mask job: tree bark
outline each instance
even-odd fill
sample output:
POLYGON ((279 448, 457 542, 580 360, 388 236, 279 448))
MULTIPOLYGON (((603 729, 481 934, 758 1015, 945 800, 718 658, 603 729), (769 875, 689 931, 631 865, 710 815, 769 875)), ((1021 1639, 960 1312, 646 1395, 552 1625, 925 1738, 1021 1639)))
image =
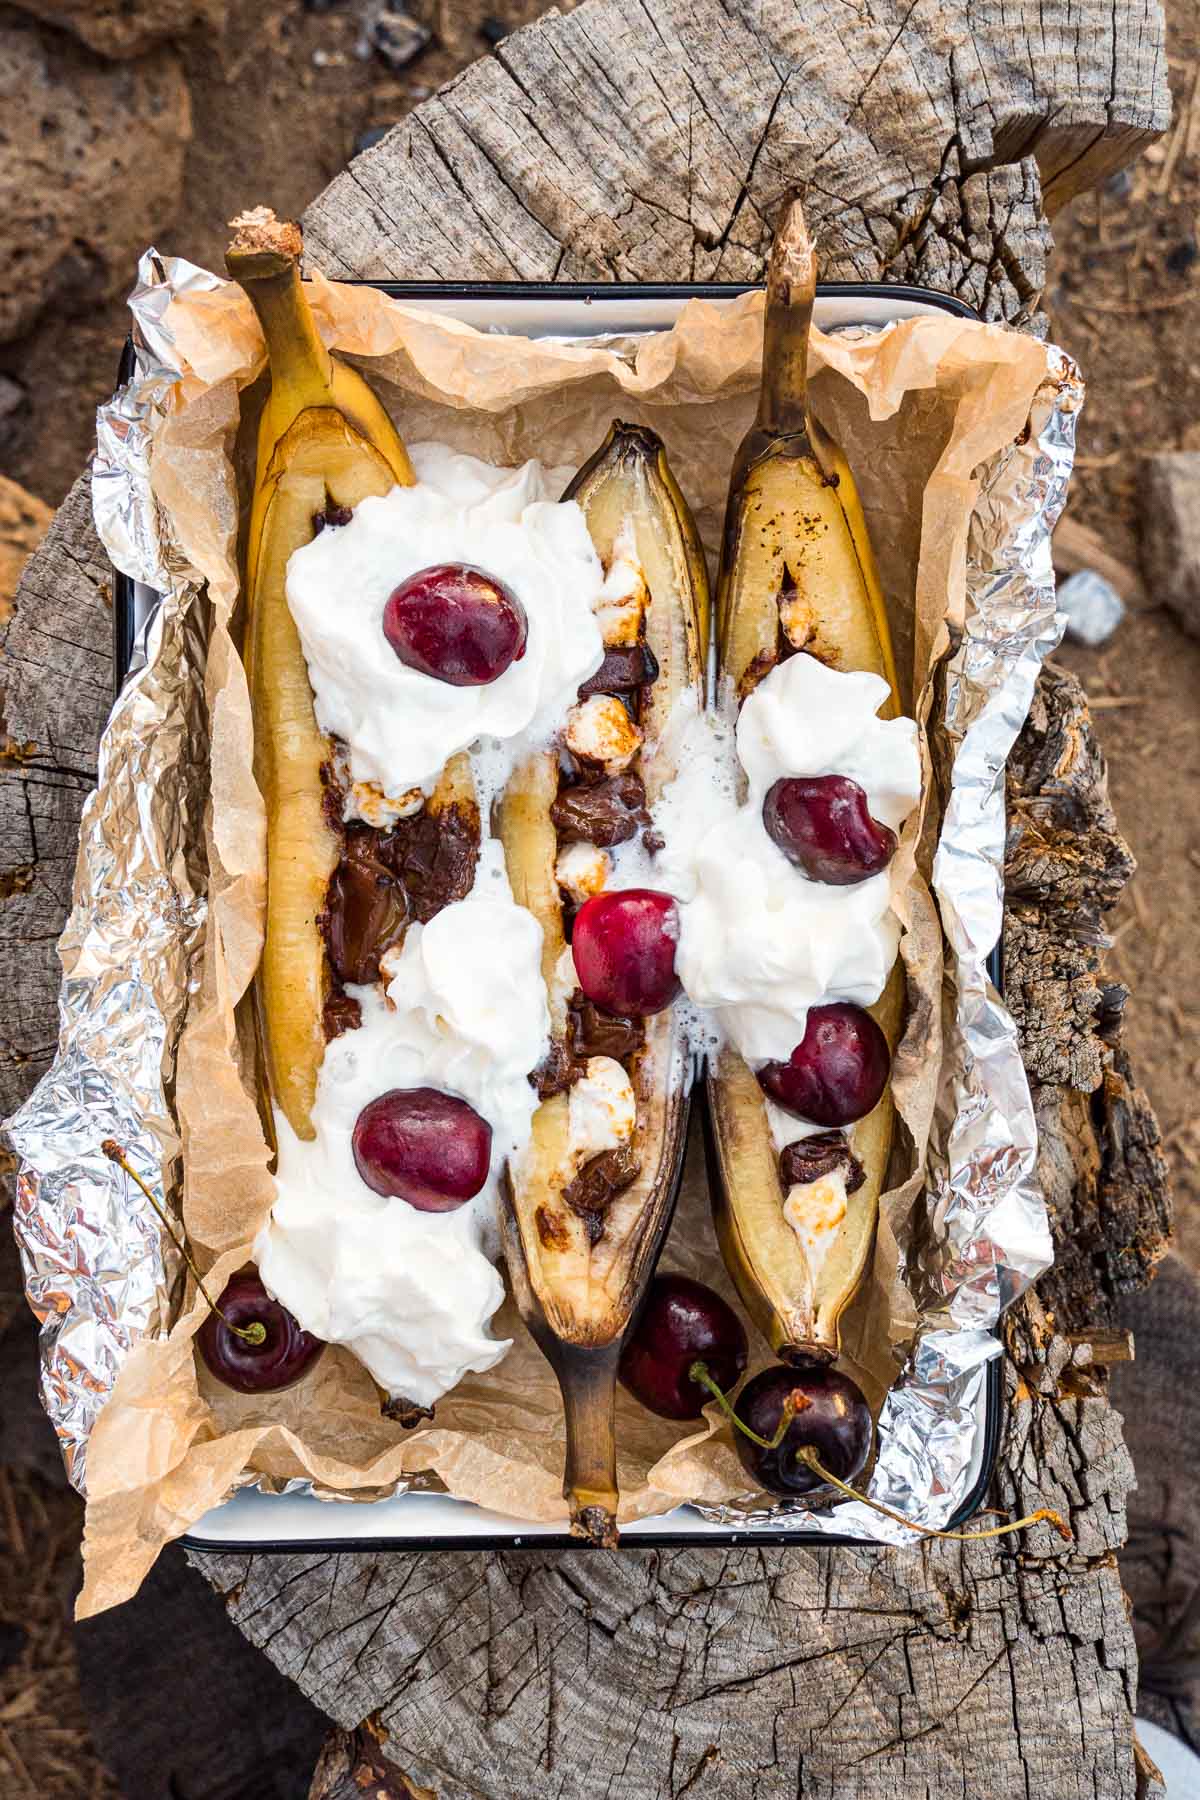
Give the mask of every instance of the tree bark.
MULTIPOLYGON (((1132 867, 1107 803, 1102 762, 1077 684, 1048 672, 1011 768, 1006 977, 1034 1087, 1059 1264, 1008 1323, 1008 1425, 992 1498, 1005 1508, 1059 1507, 1077 1534, 1067 1554, 1045 1529, 994 1544, 935 1544, 904 1552, 792 1549, 196 1558, 244 1632, 350 1733, 371 1720, 370 1733, 331 1742, 313 1793, 390 1792, 495 1800, 820 1797, 1124 1800, 1151 1790, 1133 1755, 1134 1654, 1115 1562, 1132 1472, 1087 1331, 1110 1331, 1115 1296, 1144 1280, 1161 1248, 1168 1203, 1155 1123, 1119 1045, 1123 990, 1103 977, 1104 918, 1132 867)), ((793 186, 805 192, 829 279, 916 281, 958 293, 987 315, 1038 328, 1049 210, 1130 157, 1167 122, 1162 20, 1155 0, 1078 0, 1033 18, 989 2, 947 11, 934 1, 588 0, 512 36, 342 173, 308 211, 311 258, 330 275, 445 279, 758 280, 777 202, 793 186)), ((55 1036, 55 940, 68 906, 75 834, 109 692, 107 570, 92 534, 81 480, 27 571, 5 639, 7 756, 1 769, 3 1105, 12 1106, 47 1064, 55 1036)))

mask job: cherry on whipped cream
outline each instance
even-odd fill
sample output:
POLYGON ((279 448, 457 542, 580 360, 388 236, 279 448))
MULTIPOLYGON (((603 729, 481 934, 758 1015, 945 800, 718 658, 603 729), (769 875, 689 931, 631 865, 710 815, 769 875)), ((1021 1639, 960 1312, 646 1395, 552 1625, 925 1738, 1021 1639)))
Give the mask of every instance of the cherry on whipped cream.
POLYGON ((480 686, 492 683, 526 653, 527 617, 519 598, 503 582, 471 564, 436 564, 411 576, 394 589, 384 608, 383 633, 398 659, 407 666, 453 686, 480 686))
POLYGON ((787 1061, 769 1061, 756 1073, 763 1090, 785 1109, 809 1121, 828 1128, 842 1127, 859 1119, 874 1109, 883 1093, 890 1071, 890 1049, 881 1027, 863 1007, 846 1001, 809 1008, 804 1036, 787 1061))
POLYGON ((427 1212, 453 1211, 474 1197, 484 1185, 489 1169, 492 1133, 490 1126, 464 1099, 429 1087, 392 1089, 369 1102, 358 1115, 351 1144, 356 1167, 366 1185, 383 1196, 401 1198, 417 1210, 427 1212))

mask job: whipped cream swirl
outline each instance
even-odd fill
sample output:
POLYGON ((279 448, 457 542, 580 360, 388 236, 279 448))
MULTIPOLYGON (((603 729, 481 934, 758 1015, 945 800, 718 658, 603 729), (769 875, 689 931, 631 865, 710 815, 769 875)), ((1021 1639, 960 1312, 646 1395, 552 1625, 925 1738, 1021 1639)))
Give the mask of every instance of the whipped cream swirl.
POLYGON ((419 444, 409 451, 419 482, 361 502, 348 525, 324 531, 290 557, 287 575, 287 601, 300 633, 321 729, 348 744, 351 777, 394 797, 433 783, 450 757, 483 737, 507 741, 514 754, 548 743, 575 699, 577 689, 600 665, 604 650, 593 606, 604 584, 603 571, 578 504, 558 502, 550 477, 536 461, 507 471, 435 444, 419 444), (480 566, 515 592, 528 617, 526 652, 490 684, 460 689, 402 664, 382 634, 385 604, 396 586, 427 566, 458 561, 480 566))
POLYGON ((409 930, 402 948, 387 964, 387 998, 375 985, 347 989, 362 1005, 362 1026, 334 1039, 325 1051, 312 1115, 316 1138, 302 1142, 277 1112, 278 1155, 275 1209, 253 1248, 264 1284, 314 1335, 350 1347, 387 1392, 429 1406, 470 1371, 484 1372, 511 1347, 487 1328, 505 1293, 492 1259, 499 1253, 496 1225, 497 1186, 506 1161, 527 1141, 537 1096, 527 1077, 548 1048, 549 1017, 540 967, 542 929, 527 910, 516 905, 493 865, 468 897, 409 930), (354 1161, 351 1137, 360 1111, 387 1090, 429 1085, 465 1098, 493 1127, 490 1176, 476 1198, 452 1212, 424 1214, 399 1198, 379 1196, 362 1181, 354 1161))
POLYGON ((846 888, 811 881, 784 856, 765 830, 761 810, 767 790, 782 776, 847 774, 864 788, 873 817, 897 830, 920 797, 920 769, 916 725, 909 719, 880 720, 876 715, 890 689, 878 675, 835 671, 805 653, 777 664, 744 702, 733 736, 728 724, 685 709, 673 723, 665 749, 680 771, 652 809, 655 827, 667 843, 648 869, 631 857, 619 862, 619 885, 645 883, 672 891, 681 903, 676 967, 689 999, 711 1013, 721 1033, 752 1065, 787 1057, 803 1035, 809 1007, 836 1000, 871 1005, 883 991, 898 950, 899 924, 891 909, 891 870, 846 888))

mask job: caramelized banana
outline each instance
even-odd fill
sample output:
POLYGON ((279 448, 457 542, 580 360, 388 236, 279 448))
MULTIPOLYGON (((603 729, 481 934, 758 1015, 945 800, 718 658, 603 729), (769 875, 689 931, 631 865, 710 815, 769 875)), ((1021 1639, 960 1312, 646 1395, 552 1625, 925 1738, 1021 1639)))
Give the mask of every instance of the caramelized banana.
MULTIPOLYGON (((758 418, 739 449, 733 473, 718 590, 718 668, 726 702, 741 701, 786 649, 803 650, 836 669, 881 674, 892 688, 882 716, 898 716, 900 700, 885 607, 861 507, 846 459, 807 409, 807 350, 815 288, 815 258, 799 204, 786 209, 773 248, 767 283, 763 373, 758 418)), ((777 1353, 787 1360, 832 1359, 839 1351, 839 1318, 858 1287, 869 1259, 890 1154, 894 1117, 889 1087, 873 1111, 854 1127, 853 1156, 863 1179, 846 1187, 845 1214, 815 1266, 784 1212, 786 1197, 762 1091, 752 1070, 733 1048, 725 1047, 708 1071, 709 1145, 714 1210, 725 1260, 745 1304, 777 1353)), ((904 987, 898 964, 883 995, 871 1010, 894 1052, 902 1028, 904 987)))
MULTIPOLYGON (((570 1204, 569 1097, 562 1092, 545 1099, 534 1118, 530 1149, 509 1179, 502 1220, 510 1279, 524 1320, 556 1372, 563 1396, 567 1433, 564 1491, 570 1503, 573 1534, 605 1546, 616 1542, 617 1481, 614 1436, 614 1388, 621 1347, 670 1220, 681 1169, 686 1123, 686 1047, 681 1023, 670 1009, 645 1019, 644 1041, 627 1063, 638 1107, 633 1145, 618 1178, 637 1172, 611 1199, 600 1217, 570 1204)), ((633 557, 645 578, 644 643, 657 678, 640 689, 641 773, 649 804, 676 773, 660 743, 674 703, 689 690, 702 700, 708 603, 706 570, 695 529, 654 432, 619 423, 567 492, 583 509, 596 549, 607 567, 618 553, 633 557)), ((538 917, 544 932, 543 965, 551 993, 565 940, 556 870, 557 838, 550 811, 557 797, 558 758, 551 752, 534 758, 515 774, 500 805, 500 830, 515 898, 538 917)), ((563 1049, 566 1007, 561 998, 551 1022, 556 1042, 563 1049)))
POLYGON ((267 344, 271 387, 260 423, 245 572, 246 621, 244 651, 255 726, 254 769, 267 811, 267 913, 264 948, 256 980, 256 1003, 268 1091, 300 1138, 314 1137, 310 1114, 325 1043, 322 1019, 330 976, 318 920, 340 848, 325 815, 322 773, 331 749, 317 725, 300 639, 284 593, 290 554, 315 536, 314 517, 328 506, 349 507, 414 479, 404 447, 377 398, 357 372, 333 359, 320 340, 299 279, 300 232, 261 208, 233 222, 237 233, 226 254, 227 269, 254 304, 267 344))

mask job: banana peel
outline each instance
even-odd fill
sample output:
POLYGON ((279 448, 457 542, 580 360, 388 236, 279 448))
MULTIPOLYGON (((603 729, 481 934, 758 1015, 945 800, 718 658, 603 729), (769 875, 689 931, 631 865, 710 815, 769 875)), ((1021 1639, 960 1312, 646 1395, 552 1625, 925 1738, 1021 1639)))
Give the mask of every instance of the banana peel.
MULTIPOLYGON (((508 1176, 502 1207, 502 1231, 510 1280, 522 1317, 559 1378, 566 1421, 564 1493, 570 1505, 572 1534, 596 1545, 615 1545, 618 1496, 614 1431, 615 1384, 621 1348, 670 1223, 681 1172, 687 1117, 684 1030, 672 1010, 645 1020, 645 1042, 629 1069, 638 1105, 634 1146, 641 1165, 634 1182, 610 1202, 597 1240, 563 1196, 572 1173, 568 1156, 568 1097, 561 1093, 544 1100, 534 1117, 529 1150, 508 1176)), ((645 634, 660 675, 644 693, 638 720, 645 735, 641 771, 650 803, 675 774, 668 755, 659 748, 671 707, 688 690, 702 703, 709 608, 707 572, 695 527, 656 434, 641 427, 615 424, 597 454, 582 468, 565 496, 580 503, 600 559, 608 565, 620 534, 627 545, 630 530, 649 593, 645 634)), ((498 824, 514 895, 542 924, 548 990, 564 945, 561 898, 555 876, 556 834, 548 812, 557 792, 558 760, 552 751, 533 758, 516 772, 501 801, 498 824)), ((560 1036, 566 1023, 562 1000, 551 1030, 560 1036)))
POLYGON ((300 281, 300 230, 259 209, 234 221, 235 236, 226 255, 227 271, 248 295, 262 325, 269 359, 270 389, 260 422, 245 563, 244 656, 255 728, 254 769, 267 814, 267 908, 264 947, 256 979, 257 1027, 268 1093, 301 1139, 314 1138, 311 1111, 324 1050, 323 1009, 331 980, 318 919, 339 853, 338 838, 325 816, 323 771, 331 748, 317 723, 300 638, 286 601, 285 584, 289 556, 315 535, 314 515, 331 503, 345 508, 415 480, 404 446, 374 393, 359 374, 330 355, 319 336, 300 281))
MULTIPOLYGON (((808 652, 836 669, 882 674, 892 690, 882 716, 898 716, 901 700, 883 596, 858 493, 844 455, 808 411, 807 351, 815 289, 815 259, 801 208, 794 200, 785 210, 772 251, 767 280, 763 373, 758 418, 737 453, 726 517, 717 602, 717 662, 721 699, 730 707, 744 698, 787 648, 808 652)), ((847 1200, 845 1216, 827 1252, 814 1267, 784 1215, 784 1193, 763 1094, 749 1065, 728 1045, 709 1066, 707 1130, 714 1213, 725 1261, 743 1301, 775 1352, 786 1361, 831 1360, 839 1353, 839 1321, 863 1279, 871 1250, 895 1130, 890 1088, 874 1111, 854 1127, 853 1146, 866 1180, 847 1200)), ((904 982, 898 964, 872 1011, 894 1051, 904 1022, 904 982)))

